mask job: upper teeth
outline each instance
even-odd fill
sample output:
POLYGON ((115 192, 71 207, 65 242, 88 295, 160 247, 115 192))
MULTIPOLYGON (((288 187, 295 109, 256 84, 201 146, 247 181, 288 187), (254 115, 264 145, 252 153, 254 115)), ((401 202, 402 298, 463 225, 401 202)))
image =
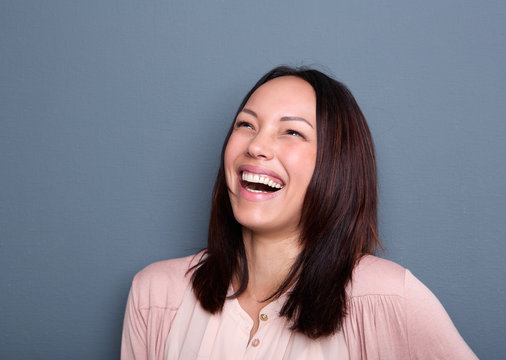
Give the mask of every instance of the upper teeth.
POLYGON ((245 181, 255 183, 259 183, 267 185, 274 188, 281 189, 283 186, 280 184, 275 182, 266 175, 262 175, 254 174, 246 172, 242 172, 242 180, 245 181))

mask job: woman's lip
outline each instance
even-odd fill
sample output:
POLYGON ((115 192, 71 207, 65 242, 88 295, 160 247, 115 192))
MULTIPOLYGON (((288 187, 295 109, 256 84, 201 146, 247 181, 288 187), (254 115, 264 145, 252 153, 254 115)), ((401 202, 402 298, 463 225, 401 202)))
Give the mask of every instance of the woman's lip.
POLYGON ((246 171, 247 172, 256 174, 261 175, 266 175, 271 178, 275 179, 284 187, 285 183, 277 173, 269 169, 263 167, 251 165, 241 165, 238 170, 238 173, 240 177, 242 173, 242 172, 246 171))

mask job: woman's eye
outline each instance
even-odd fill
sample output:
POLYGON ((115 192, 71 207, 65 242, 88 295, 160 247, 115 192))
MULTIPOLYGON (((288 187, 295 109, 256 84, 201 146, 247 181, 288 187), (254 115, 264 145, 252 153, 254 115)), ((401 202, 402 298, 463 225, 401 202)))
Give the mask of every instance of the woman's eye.
POLYGON ((288 135, 293 136, 297 136, 302 138, 305 139, 305 137, 300 133, 294 130, 287 130, 285 133, 288 135))
POLYGON ((237 128, 244 127, 250 128, 252 129, 253 127, 249 122, 239 121, 237 122, 235 127, 237 128))

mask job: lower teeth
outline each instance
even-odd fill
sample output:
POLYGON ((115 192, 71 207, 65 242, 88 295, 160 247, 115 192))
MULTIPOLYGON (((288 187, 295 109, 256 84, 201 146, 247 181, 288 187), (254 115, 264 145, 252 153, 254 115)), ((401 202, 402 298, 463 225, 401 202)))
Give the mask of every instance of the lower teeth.
POLYGON ((269 193, 266 191, 256 190, 248 188, 247 189, 248 191, 256 193, 269 193))

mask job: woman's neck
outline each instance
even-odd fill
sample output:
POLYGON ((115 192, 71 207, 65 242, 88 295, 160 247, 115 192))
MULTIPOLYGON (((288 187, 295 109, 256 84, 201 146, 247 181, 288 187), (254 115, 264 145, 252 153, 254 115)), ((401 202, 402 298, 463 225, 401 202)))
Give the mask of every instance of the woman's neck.
POLYGON ((249 279, 247 291, 255 300, 260 301, 272 295, 283 282, 290 271, 292 266, 300 252, 299 234, 297 233, 281 236, 266 235, 255 233, 246 229, 243 232, 243 238, 248 264, 249 279))

